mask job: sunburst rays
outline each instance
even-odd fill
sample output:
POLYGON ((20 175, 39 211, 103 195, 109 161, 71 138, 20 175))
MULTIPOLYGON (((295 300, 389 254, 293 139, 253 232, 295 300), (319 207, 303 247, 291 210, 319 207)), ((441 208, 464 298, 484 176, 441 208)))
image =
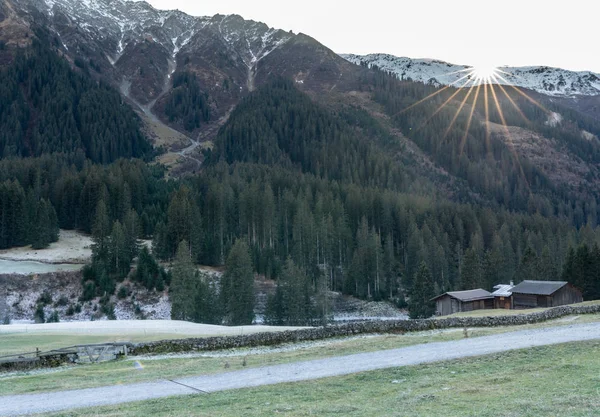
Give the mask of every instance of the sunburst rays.
POLYGON ((441 139, 444 140, 456 126, 456 121, 466 111, 466 126, 459 144, 459 157, 463 154, 470 132, 479 101, 483 99, 483 116, 485 120, 485 143, 488 156, 492 153, 491 133, 492 129, 491 114, 497 115, 496 121, 500 121, 501 128, 506 136, 507 147, 528 189, 529 185, 519 158, 510 129, 508 125, 499 95, 500 91, 511 106, 527 124, 531 123, 523 111, 507 89, 513 90, 547 114, 552 113, 521 89, 511 84, 505 76, 510 74, 497 67, 485 66, 478 66, 448 73, 443 75, 461 75, 452 83, 419 100, 398 112, 394 116, 402 114, 442 94, 447 97, 425 120, 415 131, 419 130, 425 126, 455 99, 458 105, 441 139), (453 87, 457 90, 452 92, 453 87), (458 95, 463 93, 464 97, 458 95))

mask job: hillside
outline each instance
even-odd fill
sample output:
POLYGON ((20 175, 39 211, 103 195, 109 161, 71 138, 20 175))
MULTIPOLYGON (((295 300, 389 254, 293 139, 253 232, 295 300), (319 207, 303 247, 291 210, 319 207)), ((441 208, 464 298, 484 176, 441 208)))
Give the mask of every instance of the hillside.
MULTIPOLYGON (((193 17, 179 11, 158 11, 144 2, 93 0, 2 0, 2 105, 4 145, 0 162, 2 248, 33 243, 42 247, 55 240, 58 228, 82 230, 94 236, 93 264, 83 272, 84 300, 99 302, 110 313, 123 280, 130 277, 148 290, 162 292, 172 279, 153 257, 167 265, 177 261, 222 267, 236 244, 244 259, 244 269, 272 279, 299 279, 305 310, 314 312, 327 289, 370 300, 392 300, 402 306, 413 293, 415 283, 429 282, 423 298, 450 289, 485 287, 512 280, 566 278, 581 286, 587 299, 599 295, 592 266, 600 262, 599 235, 600 124, 592 96, 576 102, 565 93, 560 95, 479 82, 460 88, 408 80, 375 65, 355 65, 307 35, 285 32, 236 16, 193 17), (153 253, 139 251, 139 238, 153 239, 153 253), (139 252, 143 261, 135 273, 130 269, 139 252)), ((203 300, 215 298, 216 285, 183 290, 203 300)))

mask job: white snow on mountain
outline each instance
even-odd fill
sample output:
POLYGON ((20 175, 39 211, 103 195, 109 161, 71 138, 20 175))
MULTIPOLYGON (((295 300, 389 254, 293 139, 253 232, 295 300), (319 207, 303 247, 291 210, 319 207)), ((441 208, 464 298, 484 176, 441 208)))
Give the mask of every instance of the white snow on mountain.
MULTIPOLYGON (((587 71, 578 72, 542 66, 533 66, 529 67, 498 67, 493 84, 510 85, 535 91, 547 95, 561 97, 590 96, 600 95, 600 74, 587 71)), ((359 55, 343 54, 341 56, 351 62, 360 65, 376 66, 382 70, 392 72, 402 79, 417 81, 438 86, 445 85, 452 85, 457 87, 473 85, 474 77, 468 77, 473 68, 469 66, 451 64, 443 61, 426 59, 414 59, 384 54, 359 55)))
POLYGON ((210 17, 194 17, 178 10, 158 10, 145 1, 105 0, 15 0, 19 4, 32 6, 48 16, 51 21, 62 23, 65 18, 95 40, 102 43, 111 62, 116 62, 130 43, 150 39, 164 46, 173 58, 191 42, 195 35, 206 28, 220 34, 224 43, 238 53, 246 64, 250 66, 290 39, 291 35, 284 31, 273 29, 262 23, 246 20, 236 15, 218 15, 210 17))

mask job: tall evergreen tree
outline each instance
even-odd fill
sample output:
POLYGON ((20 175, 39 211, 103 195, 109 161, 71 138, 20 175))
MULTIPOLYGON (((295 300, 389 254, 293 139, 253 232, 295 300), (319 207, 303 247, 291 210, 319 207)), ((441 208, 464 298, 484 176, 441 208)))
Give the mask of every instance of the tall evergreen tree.
POLYGON ((197 291, 198 277, 190 256, 188 242, 184 240, 180 242, 172 270, 172 274, 170 290, 169 294, 171 302, 171 318, 175 320, 193 321, 196 313, 195 299, 195 295, 197 291))
POLYGON ((461 283, 460 288, 463 290, 467 290, 481 288, 483 285, 483 273, 481 261, 477 250, 470 248, 466 251, 464 258, 461 277, 461 283))
POLYGON ((221 281, 221 298, 225 313, 225 321, 231 325, 245 325, 252 324, 254 317, 254 276, 252 263, 248 246, 244 239, 238 239, 233 246, 227 258, 225 267, 226 269, 221 281))
POLYGON ((532 248, 528 246, 522 256, 516 276, 516 283, 526 280, 540 280, 539 264, 537 255, 532 248))
POLYGON ((435 303, 431 300, 435 295, 434 291, 433 280, 426 264, 422 262, 413 280, 414 284, 411 292, 408 306, 409 314, 412 319, 423 318, 429 318, 435 313, 435 303))
POLYGON ((268 324, 298 326, 307 325, 313 323, 316 315, 316 311, 311 300, 312 293, 310 279, 295 264, 291 258, 288 258, 279 277, 276 293, 268 298, 266 320, 268 324))
POLYGON ((221 325, 223 318, 222 307, 217 293, 215 283, 207 276, 201 276, 200 275, 194 300, 195 304, 194 321, 198 323, 214 324, 221 325))

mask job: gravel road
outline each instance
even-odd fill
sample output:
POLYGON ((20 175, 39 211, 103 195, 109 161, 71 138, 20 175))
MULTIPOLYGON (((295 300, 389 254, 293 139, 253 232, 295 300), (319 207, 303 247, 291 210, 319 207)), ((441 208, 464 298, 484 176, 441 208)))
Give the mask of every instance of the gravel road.
POLYGON ((12 416, 114 404, 180 395, 200 394, 289 382, 302 381, 386 368, 412 365, 489 354, 525 348, 577 341, 600 339, 600 323, 591 323, 521 331, 454 341, 417 345, 399 349, 380 351, 258 368, 212 375, 193 377, 168 381, 161 381, 69 391, 0 397, 0 416, 12 416))

